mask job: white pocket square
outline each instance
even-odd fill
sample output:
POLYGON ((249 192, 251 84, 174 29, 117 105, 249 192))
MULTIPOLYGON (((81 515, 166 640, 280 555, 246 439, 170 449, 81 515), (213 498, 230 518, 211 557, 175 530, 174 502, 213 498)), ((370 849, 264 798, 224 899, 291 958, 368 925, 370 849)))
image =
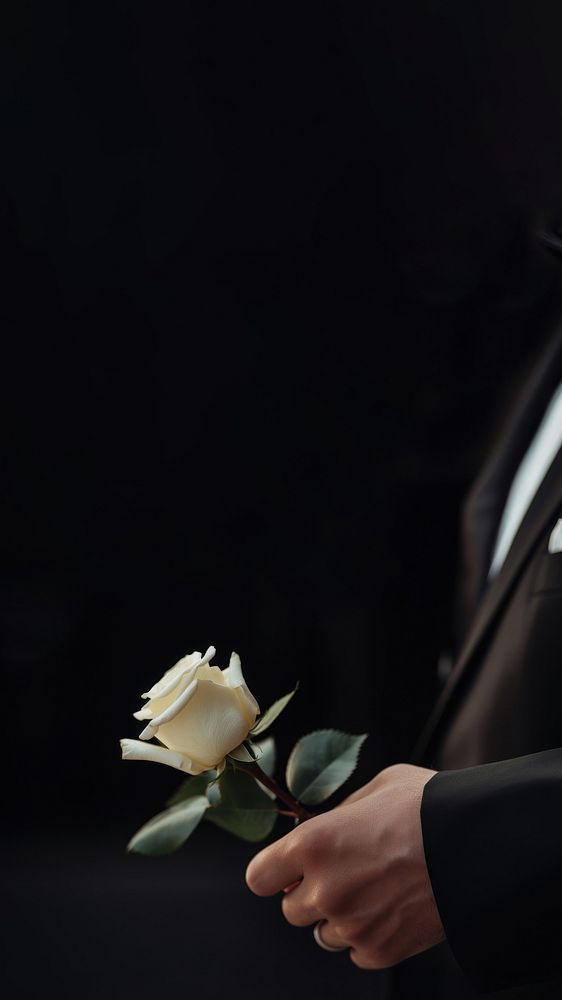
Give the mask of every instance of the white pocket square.
POLYGON ((553 554, 562 552, 562 518, 557 521, 549 537, 548 550, 549 553, 553 554))

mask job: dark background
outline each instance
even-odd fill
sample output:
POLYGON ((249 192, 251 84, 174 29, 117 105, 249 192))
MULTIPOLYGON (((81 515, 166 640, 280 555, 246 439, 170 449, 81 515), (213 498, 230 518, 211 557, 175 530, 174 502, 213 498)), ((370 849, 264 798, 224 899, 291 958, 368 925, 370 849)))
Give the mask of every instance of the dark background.
POLYGON ((282 923, 277 902, 250 898, 241 876, 253 849, 207 827, 177 856, 156 860, 125 856, 126 840, 181 780, 171 769, 120 762, 118 738, 138 736, 138 695, 185 652, 215 644, 219 666, 237 648, 250 686, 264 707, 300 679, 300 693, 276 728, 282 757, 306 730, 328 725, 370 734, 354 785, 408 754, 437 690, 436 659, 451 642, 460 502, 547 333, 559 300, 560 268, 540 247, 534 232, 561 211, 562 11, 559 4, 438 2, 265 4, 113 2, 20 5, 9 13, 2 93, 3 386, 2 615, 5 823, 3 856, 8 878, 3 980, 13 997, 35 997, 48 982, 63 997, 151 997, 171 988, 203 997, 241 996, 259 984, 271 995, 373 996, 379 982, 282 923))

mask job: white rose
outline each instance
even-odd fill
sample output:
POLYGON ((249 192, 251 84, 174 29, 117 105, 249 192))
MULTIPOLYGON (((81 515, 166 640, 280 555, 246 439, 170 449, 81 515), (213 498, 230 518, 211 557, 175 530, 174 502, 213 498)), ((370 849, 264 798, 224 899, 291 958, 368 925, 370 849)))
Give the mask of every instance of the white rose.
POLYGON ((133 716, 139 720, 151 720, 140 735, 140 740, 125 739, 121 741, 123 758, 160 762, 194 775, 208 769, 221 766, 227 754, 238 747, 247 737, 261 710, 244 681, 239 655, 232 653, 228 669, 222 670, 209 662, 215 654, 214 646, 209 648, 203 657, 198 651, 185 656, 166 672, 150 690, 141 696, 149 701, 133 716), (142 742, 157 736, 163 746, 142 742))

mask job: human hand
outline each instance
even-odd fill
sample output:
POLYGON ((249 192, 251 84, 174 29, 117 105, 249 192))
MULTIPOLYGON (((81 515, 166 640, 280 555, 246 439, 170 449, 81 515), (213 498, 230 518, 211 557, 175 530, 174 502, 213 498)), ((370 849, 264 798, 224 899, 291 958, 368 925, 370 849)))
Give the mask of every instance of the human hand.
POLYGON ((359 969, 387 968, 444 940, 444 932, 433 895, 424 855, 420 810, 423 788, 436 771, 400 763, 386 769, 331 811, 308 820, 254 857, 247 869, 246 878, 249 888, 259 896, 267 896, 286 889, 282 904, 284 916, 293 926, 302 927, 322 921, 321 938, 326 945, 351 949, 350 958, 359 969))

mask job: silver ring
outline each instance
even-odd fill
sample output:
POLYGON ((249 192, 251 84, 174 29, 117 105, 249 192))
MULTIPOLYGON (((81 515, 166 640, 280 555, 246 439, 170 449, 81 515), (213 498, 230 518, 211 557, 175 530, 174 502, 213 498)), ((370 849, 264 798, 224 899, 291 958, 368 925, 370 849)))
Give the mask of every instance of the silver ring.
POLYGON ((313 929, 313 935, 316 942, 323 950, 330 952, 339 952, 347 950, 347 946, 341 947, 334 947, 326 944, 323 940, 320 933, 320 928, 327 921, 322 920, 317 922, 313 929))

